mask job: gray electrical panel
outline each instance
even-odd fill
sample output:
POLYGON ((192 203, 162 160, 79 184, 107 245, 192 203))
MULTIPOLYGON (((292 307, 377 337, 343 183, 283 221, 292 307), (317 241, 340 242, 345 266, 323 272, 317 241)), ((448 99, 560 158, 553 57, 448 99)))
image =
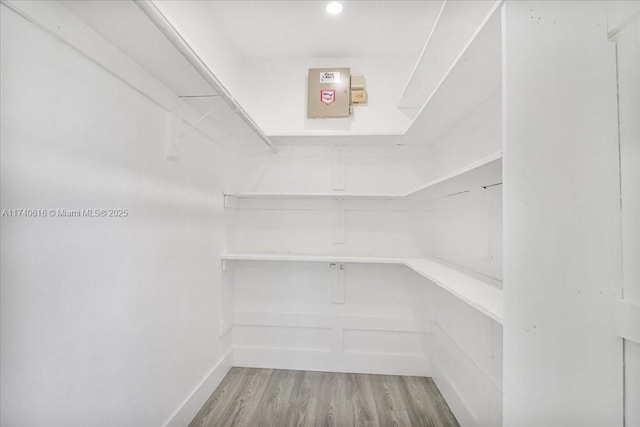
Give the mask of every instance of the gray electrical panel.
POLYGON ((332 118, 349 117, 350 111, 350 68, 322 68, 318 69, 309 69, 308 76, 308 118, 332 118))

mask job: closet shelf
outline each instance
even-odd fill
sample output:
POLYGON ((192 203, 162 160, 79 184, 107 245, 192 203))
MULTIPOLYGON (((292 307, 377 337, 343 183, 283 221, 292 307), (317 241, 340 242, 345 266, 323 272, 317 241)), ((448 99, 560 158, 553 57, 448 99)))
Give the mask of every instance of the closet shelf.
POLYGON ((389 194, 359 193, 352 193, 348 192, 334 191, 335 192, 301 193, 274 192, 272 193, 261 192, 249 193, 224 193, 226 197, 258 199, 343 199, 355 200, 359 199, 364 200, 391 200, 403 198, 403 194, 389 194))
POLYGON ((495 184, 494 179, 501 177, 502 157, 502 151, 497 151, 487 156, 405 192, 383 194, 342 192, 338 191, 322 193, 268 193, 264 192, 242 193, 225 193, 225 197, 269 199, 329 199, 370 200, 395 200, 418 196, 430 198, 467 191, 495 184))
POLYGON ((501 59, 502 49, 500 2, 496 2, 493 6, 481 25, 440 81, 417 113, 411 125, 403 137, 403 143, 414 144, 427 144, 435 142, 445 133, 455 127, 461 118, 478 108, 485 101, 493 96, 499 96, 502 82, 502 63, 501 59))
POLYGON ((230 253, 221 255, 222 260, 258 261, 281 261, 304 262, 317 262, 340 263, 357 263, 380 264, 404 264, 404 259, 400 258, 365 257, 343 256, 321 255, 294 254, 282 253, 230 253))
POLYGON ((486 30, 486 23, 493 16, 500 5, 500 1, 491 2, 472 2, 473 4, 461 4, 454 2, 448 2, 444 4, 425 46, 406 84, 401 98, 397 108, 414 110, 425 104, 431 94, 452 71, 456 66, 479 34, 486 30), (450 56, 459 48, 458 56, 450 56))
POLYGON ((402 197, 410 197, 416 195, 431 197, 438 197, 449 194, 457 193, 495 184, 495 179, 501 178, 502 166, 502 151, 497 151, 485 157, 439 177, 409 191, 402 197))
POLYGON ((457 267, 443 261, 426 258, 420 259, 405 259, 403 264, 441 287, 499 323, 503 324, 503 295, 501 282, 457 267))
POLYGON ((499 323, 503 323, 503 297, 501 287, 501 282, 461 268, 440 260, 428 258, 398 258, 341 256, 294 254, 256 253, 230 253, 221 255, 221 261, 254 261, 299 262, 351 263, 404 265, 447 291, 499 323))

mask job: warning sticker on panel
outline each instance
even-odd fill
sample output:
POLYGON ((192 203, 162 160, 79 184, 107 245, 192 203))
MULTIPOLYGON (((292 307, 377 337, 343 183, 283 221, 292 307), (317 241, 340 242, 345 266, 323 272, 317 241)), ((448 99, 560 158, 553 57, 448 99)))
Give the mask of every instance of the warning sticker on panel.
POLYGON ((321 102, 327 105, 332 104, 335 100, 335 90, 321 90, 321 102))
POLYGON ((340 72, 322 72, 319 74, 320 78, 320 83, 339 83, 340 81, 340 72))

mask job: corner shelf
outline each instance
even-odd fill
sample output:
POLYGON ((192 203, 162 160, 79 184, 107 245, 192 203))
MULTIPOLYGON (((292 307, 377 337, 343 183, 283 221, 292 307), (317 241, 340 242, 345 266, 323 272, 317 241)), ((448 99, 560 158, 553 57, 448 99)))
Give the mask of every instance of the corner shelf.
POLYGON ((439 260, 426 258, 418 259, 405 259, 404 264, 417 273, 423 276, 497 322, 502 325, 503 321, 503 301, 502 282, 439 260))
POLYGON ((416 259, 412 258, 363 257, 345 256, 292 254, 258 253, 230 253, 221 255, 221 261, 259 261, 282 262, 310 262, 383 264, 404 265, 432 282, 494 320, 501 325, 503 321, 503 296, 500 282, 442 261, 429 258, 416 259))
POLYGON ((477 188, 494 184, 495 179, 501 179, 502 167, 502 159, 503 155, 502 151, 498 151, 492 153, 487 156, 430 181, 423 185, 415 188, 402 195, 402 197, 409 197, 418 195, 430 198, 438 197, 444 195, 470 190, 475 186, 477 188))
POLYGON ((497 151, 489 155, 405 192, 392 194, 354 193, 337 191, 322 193, 265 193, 260 192, 238 193, 224 193, 225 197, 232 197, 240 199, 338 199, 361 200, 394 200, 408 198, 419 194, 427 198, 438 197, 442 195, 465 191, 474 187, 479 188, 485 185, 495 184, 492 180, 501 176, 502 156, 502 151, 497 151))

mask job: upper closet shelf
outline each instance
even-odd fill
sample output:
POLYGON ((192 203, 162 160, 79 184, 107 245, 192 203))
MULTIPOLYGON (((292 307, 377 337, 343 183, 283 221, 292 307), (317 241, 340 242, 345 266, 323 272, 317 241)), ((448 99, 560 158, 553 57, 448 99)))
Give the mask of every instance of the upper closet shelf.
POLYGON ((402 110, 412 110, 419 111, 432 94, 442 78, 450 71, 451 66, 455 64, 461 54, 484 26, 487 20, 500 5, 501 1, 482 1, 466 2, 444 1, 436 22, 432 29, 425 46, 407 82, 398 106, 402 110))
POLYGON ((496 179, 501 179, 502 152, 498 151, 478 160, 412 189, 408 191, 394 194, 388 193, 375 194, 343 192, 338 191, 322 193, 270 193, 264 192, 242 193, 226 193, 225 197, 244 198, 257 198, 268 199, 272 198, 295 199, 355 199, 378 200, 390 200, 406 198, 416 196, 431 198, 473 190, 490 186, 496 184, 496 179))
POLYGON ((258 253, 238 253, 234 254, 221 254, 221 261, 268 261, 346 263, 385 264, 404 265, 421 275, 491 318, 502 325, 503 316, 503 296, 501 288, 501 282, 461 268, 445 262, 428 258, 416 259, 372 257, 364 257, 317 255, 258 253))
MULTIPOLYGON (((402 138, 404 144, 430 144, 437 141, 454 128, 465 117, 485 105, 489 105, 493 110, 497 104, 484 102, 493 97, 499 97, 502 81, 501 40, 501 24, 499 3, 496 3, 465 47, 439 82, 420 110, 418 111, 412 124, 402 138)), ((501 111, 495 110, 495 117, 499 119, 501 111)))

